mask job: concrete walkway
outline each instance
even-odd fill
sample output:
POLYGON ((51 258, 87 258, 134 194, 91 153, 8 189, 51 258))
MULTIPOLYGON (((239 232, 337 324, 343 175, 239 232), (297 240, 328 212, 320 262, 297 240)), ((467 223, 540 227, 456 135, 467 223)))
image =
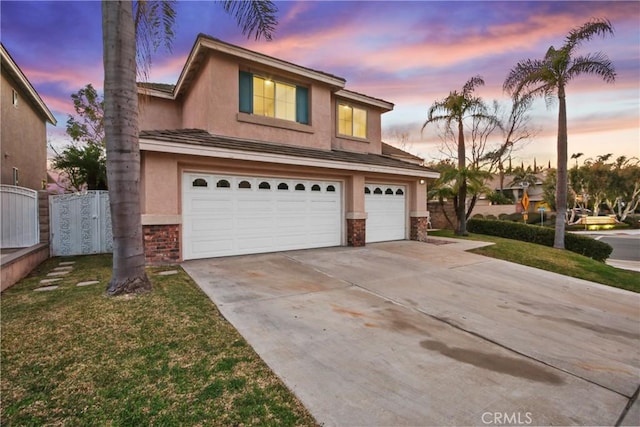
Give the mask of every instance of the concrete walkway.
POLYGON ((449 244, 429 244, 408 241, 371 244, 363 248, 344 247, 184 262, 183 266, 227 318, 314 415, 325 426, 426 425, 613 425, 620 420, 623 425, 640 425, 640 407, 632 398, 640 384, 640 295, 465 252, 479 243, 456 240, 449 244))

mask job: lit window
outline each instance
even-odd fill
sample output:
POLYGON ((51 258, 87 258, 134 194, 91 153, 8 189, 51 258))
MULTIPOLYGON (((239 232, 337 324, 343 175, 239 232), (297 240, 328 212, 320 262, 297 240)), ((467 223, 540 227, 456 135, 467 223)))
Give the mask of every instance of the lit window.
POLYGON ((291 85, 266 79, 254 75, 253 80, 253 114, 260 115, 293 121, 296 121, 296 87, 291 85))
POLYGON ((338 133, 342 135, 352 136, 360 138, 366 138, 367 116, 366 110, 354 107, 344 104, 338 104, 338 133))
POLYGON ((309 88, 304 86, 298 86, 274 80, 240 70, 239 79, 239 111, 245 113, 281 119, 309 125, 309 88))

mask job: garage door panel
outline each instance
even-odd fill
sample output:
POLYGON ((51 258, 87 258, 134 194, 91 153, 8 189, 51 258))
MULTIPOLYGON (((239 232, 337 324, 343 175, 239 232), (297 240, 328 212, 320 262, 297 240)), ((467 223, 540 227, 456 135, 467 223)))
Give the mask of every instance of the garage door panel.
MULTIPOLYGON (((237 200, 237 206, 238 212, 247 211, 270 212, 275 211, 275 207, 273 201, 263 196, 256 197, 256 196, 252 194, 243 199, 242 198, 237 200)), ((244 197, 241 193, 238 197, 244 197)))
POLYGON ((226 211, 230 209, 233 203, 233 201, 229 199, 208 197, 207 198, 200 196, 196 199, 192 199, 188 210, 194 214, 207 212, 206 213, 222 212, 226 211))
POLYGON ((400 186, 376 184, 367 184, 370 193, 365 193, 365 210, 367 214, 366 227, 366 242, 374 242, 396 240, 402 240, 406 238, 406 201, 405 197, 406 191, 404 187, 400 186))
POLYGON ((211 217, 206 217, 199 221, 194 221, 190 223, 190 230, 197 234, 197 233, 208 232, 217 232, 215 233, 223 232, 232 228, 233 226, 233 219, 229 218, 220 218, 216 219, 211 217))
POLYGON ((319 181, 209 175, 185 173, 183 181, 183 259, 206 258, 216 256, 235 255, 295 249, 341 245, 342 196, 340 183, 319 181), (210 188, 192 188, 195 177, 207 179, 210 188), (229 183, 229 188, 219 188, 215 185, 223 179, 229 183), (269 184, 270 189, 258 189, 261 183, 269 184), (325 191, 331 186, 336 191, 330 192, 325 191), (278 185, 286 189, 278 190, 278 185))

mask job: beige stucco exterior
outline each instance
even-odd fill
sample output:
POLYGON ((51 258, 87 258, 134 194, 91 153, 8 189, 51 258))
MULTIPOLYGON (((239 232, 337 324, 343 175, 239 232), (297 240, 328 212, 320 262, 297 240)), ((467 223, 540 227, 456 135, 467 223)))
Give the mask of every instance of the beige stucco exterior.
MULTIPOLYGON (((213 135, 238 139, 238 144, 249 141, 318 150, 382 155, 381 115, 393 108, 393 104, 344 89, 344 79, 307 69, 205 37, 197 41, 177 84, 171 93, 164 88, 149 86, 141 88, 141 131, 157 131, 171 129, 201 129, 213 135), (309 124, 305 124, 246 113, 239 110, 240 71, 308 88, 309 124), (342 136, 337 131, 338 103, 345 103, 367 111, 367 139, 342 136)), ((348 162, 332 161, 316 161, 312 158, 291 157, 254 152, 224 150, 196 145, 142 139, 140 144, 142 159, 141 176, 143 225, 182 224, 182 177, 188 172, 250 176, 328 180, 339 181, 343 189, 342 202, 344 220, 366 220, 364 185, 377 183, 398 185, 406 187, 407 239, 412 218, 426 217, 426 178, 433 178, 436 174, 430 170, 403 169, 402 162, 390 167, 361 164, 351 167, 348 162)))
POLYGON ((33 102, 30 91, 35 92, 28 82, 19 80, 15 74, 19 70, 9 57, 5 58, 3 49, 1 83, 0 91, 1 95, 0 145, 1 184, 16 185, 37 190, 41 190, 46 179, 46 154, 47 150, 46 127, 46 122, 52 120, 50 113, 42 111, 42 107, 33 102), (14 183, 14 167, 18 174, 18 182, 14 183), (14 104, 14 91, 17 98, 14 104))

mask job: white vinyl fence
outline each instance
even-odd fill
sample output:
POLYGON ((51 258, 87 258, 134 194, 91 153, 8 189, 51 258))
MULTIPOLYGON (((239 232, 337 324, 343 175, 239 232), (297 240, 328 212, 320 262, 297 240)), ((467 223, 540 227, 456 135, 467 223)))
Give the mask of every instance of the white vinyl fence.
POLYGON ((89 191, 85 193, 56 195, 49 198, 50 206, 51 256, 65 256, 113 252, 113 243, 108 191, 89 191))
POLYGON ((3 248, 17 248, 28 247, 39 243, 38 199, 38 195, 37 191, 21 187, 6 185, 0 185, 1 202, 1 239, 0 246, 3 248))

